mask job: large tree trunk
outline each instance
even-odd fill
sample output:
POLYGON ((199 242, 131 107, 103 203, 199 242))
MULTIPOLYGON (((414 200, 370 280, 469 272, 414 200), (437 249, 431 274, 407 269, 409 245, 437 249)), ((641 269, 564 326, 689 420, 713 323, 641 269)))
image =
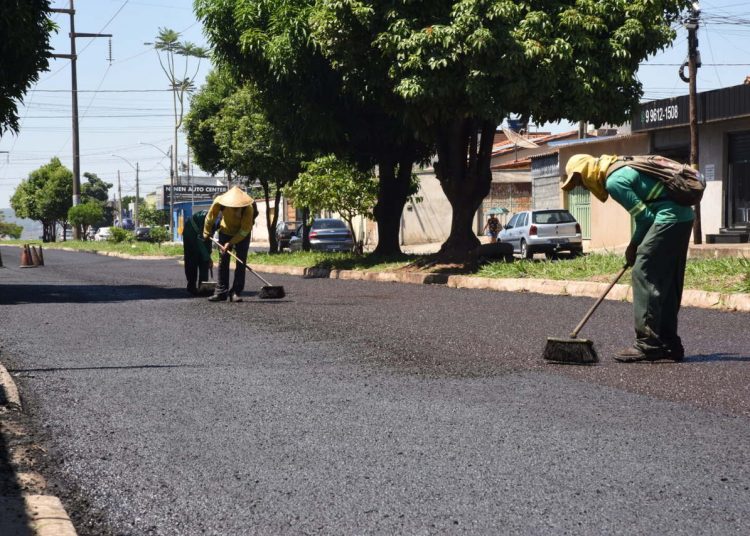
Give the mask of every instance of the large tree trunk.
POLYGON ((274 253, 279 253, 279 245, 276 236, 275 230, 279 220, 279 215, 281 195, 281 189, 277 181, 276 186, 276 190, 274 199, 275 201, 275 209, 268 228, 269 230, 269 252, 274 253))
POLYGON ((403 209, 411 192, 411 180, 413 168, 416 157, 415 148, 410 145, 403 152, 399 159, 384 159, 378 163, 379 173, 379 183, 378 200, 374 209, 374 213, 378 228, 378 243, 373 254, 383 256, 392 256, 401 254, 399 239, 400 226, 403 209))
POLYGON ((467 262, 470 252, 481 244, 473 229, 474 218, 477 210, 490 191, 491 179, 490 163, 493 140, 496 126, 493 121, 479 121, 475 119, 463 119, 454 121, 438 131, 437 153, 439 159, 435 166, 436 175, 452 207, 451 231, 448 238, 438 253, 438 259, 442 262, 467 262))

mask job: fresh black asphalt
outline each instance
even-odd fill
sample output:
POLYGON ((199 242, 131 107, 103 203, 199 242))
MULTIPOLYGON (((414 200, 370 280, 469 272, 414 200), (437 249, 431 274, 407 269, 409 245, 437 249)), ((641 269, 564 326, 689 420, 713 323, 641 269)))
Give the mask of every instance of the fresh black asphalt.
POLYGON ((174 261, 125 260, 88 254, 45 250, 45 268, 17 269, 17 248, 2 247, 6 269, 0 269, 0 358, 16 379, 36 430, 36 439, 48 453, 45 475, 65 504, 81 535, 411 534, 745 534, 750 521, 750 315, 686 308, 680 319, 688 356, 684 364, 618 365, 606 356, 631 342, 631 304, 606 301, 581 334, 594 340, 604 362, 594 367, 548 366, 539 359, 547 336, 567 336, 592 299, 268 275, 273 283, 285 285, 288 297, 280 301, 260 301, 251 275, 245 303, 212 303, 186 295, 181 267, 174 261))

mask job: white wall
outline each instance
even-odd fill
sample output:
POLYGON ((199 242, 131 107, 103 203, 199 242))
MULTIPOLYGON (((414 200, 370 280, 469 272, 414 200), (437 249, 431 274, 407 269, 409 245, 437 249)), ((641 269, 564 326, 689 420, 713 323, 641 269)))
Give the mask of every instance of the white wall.
POLYGON ((422 202, 413 204, 407 203, 403 213, 402 220, 401 243, 407 245, 436 242, 444 242, 449 235, 451 225, 452 209, 433 170, 417 171, 420 184, 419 192, 415 195, 422 198, 422 202))

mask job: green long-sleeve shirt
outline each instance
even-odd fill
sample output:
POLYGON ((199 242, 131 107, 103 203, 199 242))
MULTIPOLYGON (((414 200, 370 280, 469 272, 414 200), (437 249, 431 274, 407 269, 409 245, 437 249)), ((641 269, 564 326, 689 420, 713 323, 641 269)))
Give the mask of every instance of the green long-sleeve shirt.
POLYGON ((668 197, 662 182, 625 165, 607 177, 605 187, 610 196, 627 210, 635 220, 635 228, 631 242, 637 245, 641 243, 649 229, 654 223, 671 223, 691 221, 695 218, 691 207, 681 205, 673 201, 668 197))

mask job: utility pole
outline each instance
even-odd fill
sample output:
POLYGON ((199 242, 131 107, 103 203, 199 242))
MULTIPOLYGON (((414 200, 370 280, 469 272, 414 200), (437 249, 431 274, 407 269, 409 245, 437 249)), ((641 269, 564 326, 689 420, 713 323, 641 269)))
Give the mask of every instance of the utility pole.
MULTIPOLYGON (((699 151, 697 97, 697 71, 701 64, 698 49, 698 43, 697 32, 699 24, 700 7, 698 2, 694 2, 691 7, 690 13, 685 22, 685 26, 688 31, 688 44, 689 100, 690 155, 690 164, 693 169, 699 170, 699 151)), ((693 231, 693 240, 695 244, 702 244, 701 208, 699 203, 694 206, 695 217, 693 231)))
POLYGON ((122 200, 121 189, 120 172, 118 169, 117 173, 118 185, 118 203, 117 201, 118 212, 117 223, 120 228, 122 228, 122 200))
MULTIPOLYGON (((69 34, 71 43, 70 54, 50 54, 51 57, 56 58, 69 59, 71 62, 71 82, 72 104, 72 140, 73 162, 73 184, 72 205, 77 206, 80 202, 80 161, 79 138, 79 126, 77 88, 77 73, 76 64, 77 60, 76 45, 76 37, 112 37, 112 34, 85 33, 79 33, 75 32, 75 17, 74 0, 69 0, 69 9, 57 8, 50 9, 50 12, 68 14, 70 18, 70 32, 69 34)), ((74 239, 80 239, 78 225, 74 229, 74 239)))
POLYGON ((135 181, 136 187, 136 191, 134 209, 134 225, 136 229, 139 227, 139 162, 136 162, 136 177, 135 181))

